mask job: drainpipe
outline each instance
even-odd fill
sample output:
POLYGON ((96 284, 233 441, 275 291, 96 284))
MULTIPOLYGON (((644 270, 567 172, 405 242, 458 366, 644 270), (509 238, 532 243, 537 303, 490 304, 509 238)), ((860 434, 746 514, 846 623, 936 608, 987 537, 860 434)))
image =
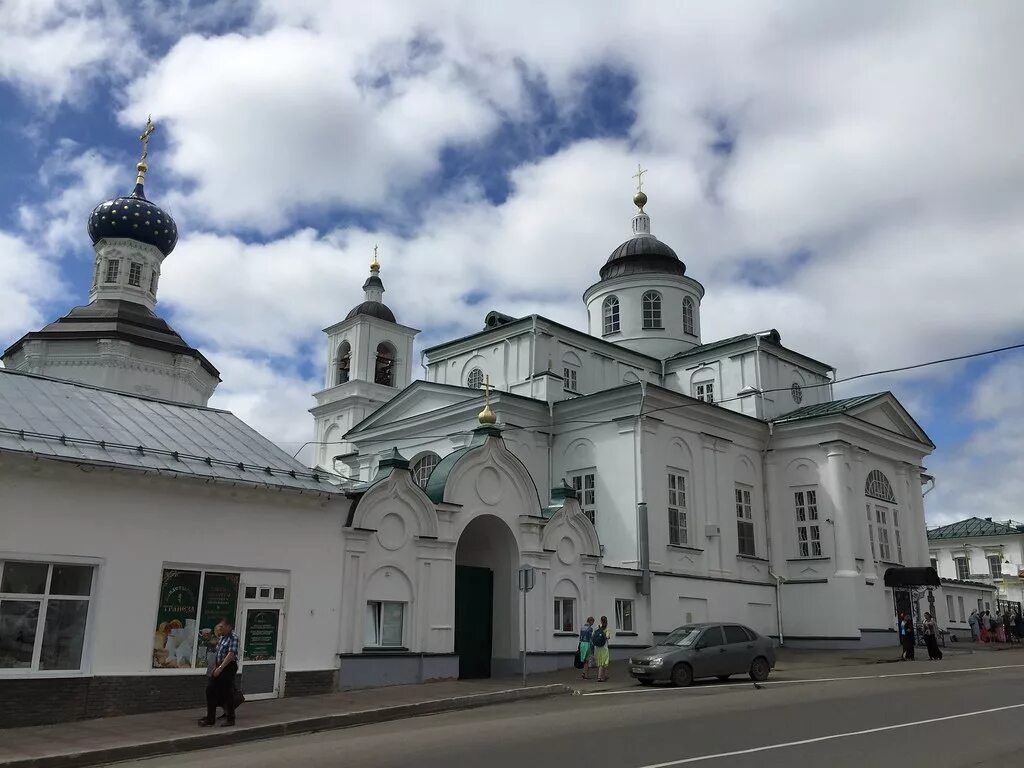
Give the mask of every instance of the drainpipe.
POLYGON ((667 385, 665 383, 666 375, 666 359, 663 358, 661 361, 661 372, 660 384, 663 388, 667 385))
POLYGON ((532 331, 530 349, 530 397, 534 398, 534 390, 536 369, 537 323, 537 316, 533 314, 532 323, 532 331))
POLYGON ((651 592, 651 581, 648 524, 648 515, 643 478, 644 460, 643 444, 644 440, 644 421, 643 417, 646 393, 646 382, 640 381, 641 391, 640 405, 637 417, 637 425, 635 442, 637 459, 636 460, 635 481, 637 516, 638 548, 638 557, 641 570, 640 593, 644 596, 649 596, 651 592))
POLYGON ((780 646, 784 646, 784 634, 781 605, 781 584, 785 579, 774 572, 772 568, 772 545, 771 526, 767 474, 767 457, 771 440, 773 436, 773 422, 767 422, 768 434, 762 453, 762 494, 766 531, 767 558, 769 562, 769 575, 775 582, 778 633, 780 646))
POLYGON ((420 365, 423 370, 424 381, 428 381, 428 367, 425 362, 425 354, 421 351, 421 361, 420 365))
POLYGON ((549 400, 549 426, 547 443, 548 445, 548 486, 549 490, 555 487, 553 479, 553 402, 549 400))

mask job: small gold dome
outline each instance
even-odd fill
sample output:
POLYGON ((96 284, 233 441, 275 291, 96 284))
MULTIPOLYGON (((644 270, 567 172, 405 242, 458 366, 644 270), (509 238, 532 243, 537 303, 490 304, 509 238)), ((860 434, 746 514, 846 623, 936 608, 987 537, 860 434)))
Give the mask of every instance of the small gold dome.
POLYGON ((634 204, 642 211, 648 200, 647 195, 643 191, 639 191, 634 195, 633 200, 634 204))
POLYGON ((497 419, 495 414, 488 403, 478 415, 478 420, 481 425, 492 425, 496 423, 497 419))

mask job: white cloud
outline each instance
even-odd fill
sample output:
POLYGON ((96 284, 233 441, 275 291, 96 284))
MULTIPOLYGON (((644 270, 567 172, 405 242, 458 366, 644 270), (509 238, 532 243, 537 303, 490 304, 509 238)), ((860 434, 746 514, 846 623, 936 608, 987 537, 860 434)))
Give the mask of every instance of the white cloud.
POLYGON ((41 308, 44 302, 60 296, 63 288, 54 265, 40 256, 37 250, 24 240, 13 234, 0 230, 0 338, 14 340, 30 329, 35 330, 43 319, 41 308))

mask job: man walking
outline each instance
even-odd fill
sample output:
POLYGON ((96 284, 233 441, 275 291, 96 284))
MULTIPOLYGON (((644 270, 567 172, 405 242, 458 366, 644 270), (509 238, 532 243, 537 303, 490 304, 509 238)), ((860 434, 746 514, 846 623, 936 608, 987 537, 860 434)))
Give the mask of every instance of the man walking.
POLYGON ((234 631, 233 619, 226 617, 219 623, 216 633, 220 637, 208 673, 208 681, 206 690, 207 716, 197 722, 202 727, 214 726, 216 720, 216 708, 222 706, 226 715, 222 726, 235 726, 234 682, 238 667, 239 640, 234 631))

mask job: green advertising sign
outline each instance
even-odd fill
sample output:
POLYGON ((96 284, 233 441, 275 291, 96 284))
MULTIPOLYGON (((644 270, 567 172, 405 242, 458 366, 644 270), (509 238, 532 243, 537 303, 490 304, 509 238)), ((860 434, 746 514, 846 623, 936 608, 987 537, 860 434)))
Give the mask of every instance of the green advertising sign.
POLYGON ((279 610, 264 610, 249 610, 247 614, 243 654, 243 660, 248 661, 276 660, 278 643, 279 615, 279 610))
POLYGON ((201 573, 197 571, 167 569, 163 571, 159 602, 157 622, 153 646, 153 667, 191 667, 191 657, 198 609, 201 573))
POLYGON ((217 638, 214 631, 219 621, 226 617, 236 621, 237 603, 240 579, 239 573, 228 573, 206 572, 203 580, 202 605, 199 615, 199 643, 197 644, 195 666, 202 667, 207 665, 209 656, 216 648, 217 638))

